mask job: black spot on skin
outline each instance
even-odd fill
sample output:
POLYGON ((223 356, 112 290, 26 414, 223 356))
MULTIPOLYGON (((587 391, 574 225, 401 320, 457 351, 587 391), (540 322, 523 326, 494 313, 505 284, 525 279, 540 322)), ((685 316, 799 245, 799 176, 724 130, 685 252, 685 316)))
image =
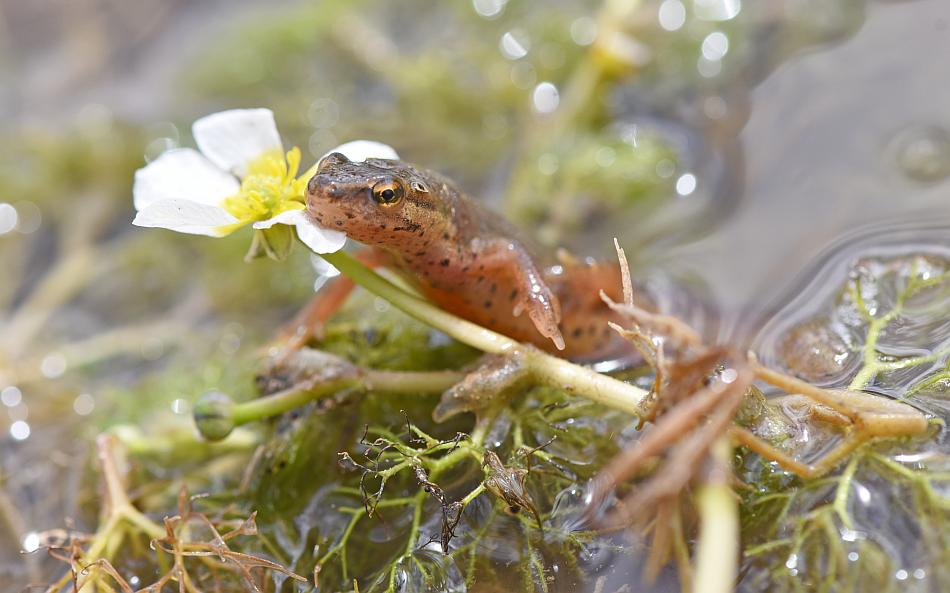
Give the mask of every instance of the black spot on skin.
POLYGON ((416 252, 413 255, 417 257, 421 257, 421 256, 425 255, 426 252, 423 250, 416 252))
POLYGON ((469 266, 465 265, 467 266, 463 266, 461 270, 463 274, 464 273, 467 273, 469 270, 469 266))
POLYGON ((443 233, 442 238, 447 241, 448 239, 449 241, 449 237, 448 233, 443 233))
POLYGON ((448 267, 450 262, 450 260, 446 258, 440 261, 440 265, 443 267, 448 267))
POLYGON ((346 217, 351 220, 357 217, 356 216, 356 215, 352 213, 348 212, 344 214, 346 215, 346 217))
POLYGON ((518 295, 518 289, 513 289, 510 294, 509 297, 509 301, 514 301, 515 299, 518 295))
POLYGON ((342 227, 344 223, 344 222, 340 220, 336 220, 338 221, 334 221, 334 225, 342 227))
MULTIPOLYGON (((398 227, 394 227, 393 231, 403 231, 410 232, 414 233, 421 228, 420 224, 409 221, 405 221, 405 226, 398 227)), ((425 233, 423 230, 420 234, 420 236, 425 233)))
POLYGON ((496 292, 497 288, 497 283, 493 281, 490 287, 490 293, 493 294, 496 292))
POLYGON ((476 283, 480 283, 484 281, 485 279, 485 277, 480 275, 476 277, 476 283))
POLYGON ((483 304, 484 308, 488 309, 491 308, 492 304, 492 301, 490 300, 486 300, 483 304))
POLYGON ((571 333, 572 337, 577 338, 581 337, 582 330, 580 327, 576 327, 571 333))
POLYGON ((385 230, 387 229, 387 225, 385 224, 380 224, 379 227, 381 230, 385 230))

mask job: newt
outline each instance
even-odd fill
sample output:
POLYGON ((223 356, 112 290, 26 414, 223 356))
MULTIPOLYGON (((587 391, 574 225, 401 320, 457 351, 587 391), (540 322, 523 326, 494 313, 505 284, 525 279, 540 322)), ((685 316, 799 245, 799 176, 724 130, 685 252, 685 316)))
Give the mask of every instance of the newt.
MULTIPOLYGON (((599 289, 618 300, 622 277, 618 264, 575 258, 562 252, 553 258, 531 244, 514 226, 460 191, 451 181, 438 174, 398 160, 374 159, 354 163, 338 152, 323 157, 307 188, 307 213, 320 225, 345 232, 347 236, 369 247, 361 256, 364 261, 394 270, 431 301, 447 311, 512 338, 573 360, 600 361, 627 351, 627 343, 617 337, 606 323, 617 318, 600 299, 599 289)), ((312 325, 328 318, 332 306, 326 304, 349 290, 338 288, 336 297, 314 305, 302 319, 312 325)))

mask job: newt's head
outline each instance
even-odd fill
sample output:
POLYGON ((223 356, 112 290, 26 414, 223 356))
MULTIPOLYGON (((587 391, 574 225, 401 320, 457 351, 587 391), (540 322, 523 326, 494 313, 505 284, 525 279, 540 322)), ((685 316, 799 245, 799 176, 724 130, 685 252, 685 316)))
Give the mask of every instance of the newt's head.
POLYGON ((332 153, 322 159, 315 174, 309 181, 307 192, 307 208, 310 215, 324 227, 345 232, 348 236, 365 244, 387 246, 404 245, 426 235, 442 218, 441 209, 426 177, 426 173, 398 160, 368 159, 364 162, 353 162, 340 153, 332 153))

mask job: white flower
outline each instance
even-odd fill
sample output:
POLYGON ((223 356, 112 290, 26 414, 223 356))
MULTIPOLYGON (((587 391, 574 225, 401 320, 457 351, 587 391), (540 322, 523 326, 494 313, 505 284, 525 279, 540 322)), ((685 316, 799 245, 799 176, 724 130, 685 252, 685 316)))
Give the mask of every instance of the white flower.
MULTIPOLYGON (((134 206, 137 212, 133 224, 145 227, 159 227, 186 233, 221 237, 249 224, 257 231, 249 257, 265 254, 280 259, 285 256, 292 244, 291 226, 295 228, 297 237, 316 253, 330 253, 341 249, 347 239, 344 233, 318 226, 306 213, 305 185, 316 170, 316 165, 298 177, 301 154, 296 147, 284 154, 272 112, 267 109, 240 109, 216 113, 200 119, 193 124, 193 134, 199 150, 187 148, 168 151, 136 172, 133 190, 134 206)), ((341 152, 353 161, 362 161, 370 157, 396 159, 397 155, 391 147, 372 141, 359 140, 345 144, 330 152, 341 152)))

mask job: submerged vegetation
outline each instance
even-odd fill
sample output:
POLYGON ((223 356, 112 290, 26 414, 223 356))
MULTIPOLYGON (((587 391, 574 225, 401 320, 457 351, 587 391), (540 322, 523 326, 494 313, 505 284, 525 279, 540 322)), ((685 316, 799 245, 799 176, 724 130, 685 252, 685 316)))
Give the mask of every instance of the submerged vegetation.
MULTIPOLYGON (((312 294, 314 271, 302 245, 257 250, 287 260, 242 262, 249 234, 211 240, 130 228, 130 185, 143 151, 152 162, 163 149, 192 144, 174 125, 135 126, 92 108, 75 125, 53 133, 23 128, 0 148, 0 190, 15 214, 9 229, 0 203, 0 313, 0 400, 12 419, 0 477, 0 580, 57 591, 350 591, 405 592, 633 590, 786 591, 932 590, 950 579, 950 478, 945 431, 950 387, 950 257, 943 229, 881 230, 851 243, 808 273, 804 287, 763 324, 756 339, 719 344, 705 323, 645 280, 661 307, 660 315, 636 307, 628 281, 616 331, 640 350, 643 363, 609 375, 550 356, 447 314, 341 251, 325 258, 361 287, 314 339, 292 354, 275 347, 274 336, 312 294)), ((481 0, 413 9, 410 3, 328 1, 257 19, 219 38, 180 74, 182 113, 195 114, 199 105, 272 107, 288 137, 304 148, 301 170, 342 140, 368 136, 397 146, 403 157, 448 174, 474 195, 493 196, 512 221, 536 230, 542 243, 606 252, 613 233, 627 249, 697 233, 695 222, 719 209, 717 182, 726 148, 699 152, 694 129, 737 119, 718 93, 738 79, 762 76, 755 34, 764 13, 704 14, 710 3, 646 2, 563 3, 559 10, 481 0), (673 123, 671 97, 702 98, 702 122, 673 123)), ((780 37, 786 52, 856 30, 861 11, 832 14, 823 26, 804 18, 780 37)))

